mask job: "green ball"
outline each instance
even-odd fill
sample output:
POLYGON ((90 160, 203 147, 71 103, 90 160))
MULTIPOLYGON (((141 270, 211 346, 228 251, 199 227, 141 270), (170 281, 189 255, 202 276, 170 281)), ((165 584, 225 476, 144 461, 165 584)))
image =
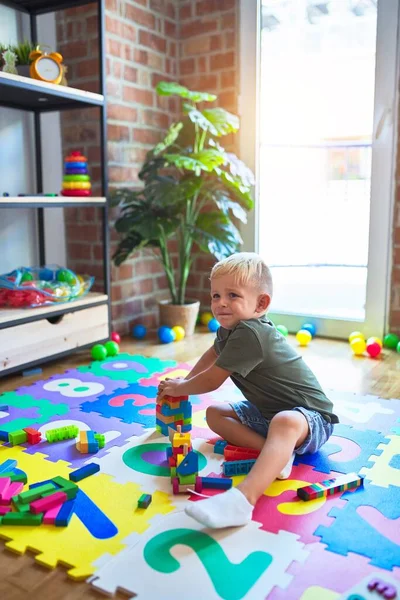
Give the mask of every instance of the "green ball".
POLYGON ((24 272, 21 279, 21 283, 23 283, 29 281, 33 281, 33 275, 29 272, 24 272))
POLYGON ((66 283, 71 286, 72 286, 76 285, 77 281, 76 277, 72 272, 67 269, 60 269, 57 273, 57 281, 64 283, 66 283))
POLYGON ((400 342, 399 342, 396 349, 399 354, 400 354, 400 342))
POLYGON ((110 357, 118 355, 119 351, 119 346, 116 342, 112 341, 109 341, 104 344, 108 357, 109 355, 110 357))
POLYGON ((287 337, 289 332, 288 333, 288 329, 283 325, 277 325, 276 328, 283 336, 287 337))
POLYGON ((107 356, 107 350, 105 346, 101 344, 97 344, 92 348, 91 352, 92 358, 95 360, 101 361, 105 359, 107 356))
POLYGON ((393 333, 389 333, 384 337, 383 344, 385 348, 392 349, 396 349, 400 341, 400 337, 393 333))

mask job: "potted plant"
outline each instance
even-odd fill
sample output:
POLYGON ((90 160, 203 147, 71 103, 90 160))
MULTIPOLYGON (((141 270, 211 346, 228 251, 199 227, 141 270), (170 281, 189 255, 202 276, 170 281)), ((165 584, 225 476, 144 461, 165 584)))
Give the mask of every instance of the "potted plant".
POLYGON ((30 72, 29 74, 30 66, 30 61, 29 57, 30 53, 40 47, 33 44, 29 41, 25 40, 25 41, 19 44, 11 46, 10 49, 16 54, 17 58, 17 66, 18 74, 26 77, 30 77, 30 72))
POLYGON ((112 193, 112 205, 119 205, 121 212, 115 224, 116 230, 122 236, 113 258, 115 264, 119 266, 135 252, 149 247, 163 265, 169 288, 170 300, 160 302, 160 323, 170 326, 183 325, 187 335, 193 334, 200 303, 186 298, 187 279, 195 257, 195 247, 201 252, 209 253, 219 260, 232 254, 240 247, 242 240, 235 221, 247 222, 246 212, 253 207, 251 191, 254 184, 253 173, 234 154, 227 152, 218 141, 223 136, 236 133, 239 128, 239 118, 219 107, 207 107, 207 103, 213 102, 217 98, 214 94, 192 91, 176 83, 161 82, 155 87, 159 96, 178 96, 181 100, 181 119, 170 126, 163 141, 157 144, 147 155, 139 176, 144 185, 139 190, 118 189, 112 193), (178 254, 178 265, 175 270, 167 243, 172 239, 177 240, 178 254))

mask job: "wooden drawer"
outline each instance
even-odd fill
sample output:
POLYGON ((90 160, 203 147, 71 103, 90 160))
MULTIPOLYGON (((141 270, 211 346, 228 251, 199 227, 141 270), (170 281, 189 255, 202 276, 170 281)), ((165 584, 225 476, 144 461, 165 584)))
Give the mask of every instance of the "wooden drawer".
POLYGON ((70 350, 106 339, 109 335, 108 318, 108 305, 101 305, 66 314, 54 319, 57 323, 51 323, 45 319, 14 326, 0 330, 0 372, 42 359, 51 357, 70 350))

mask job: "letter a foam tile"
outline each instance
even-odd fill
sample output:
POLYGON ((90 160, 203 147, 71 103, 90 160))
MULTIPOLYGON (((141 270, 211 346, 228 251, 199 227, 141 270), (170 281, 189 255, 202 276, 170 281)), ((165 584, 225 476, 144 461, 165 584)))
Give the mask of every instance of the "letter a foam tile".
MULTIPOLYGON (((6 547, 16 553, 23 554, 29 549, 36 553, 35 560, 44 567, 55 568, 59 563, 69 567, 68 575, 75 580, 88 579, 96 570, 95 562, 106 556, 111 558, 127 547, 127 539, 134 533, 142 534, 147 529, 154 517, 166 514, 174 509, 168 494, 154 491, 152 503, 147 510, 140 513, 131 509, 137 500, 145 490, 135 483, 118 484, 112 476, 100 473, 95 477, 90 477, 79 483, 79 493, 75 501, 75 511, 67 527, 20 527, 0 525, 0 537, 7 540, 6 547)), ((71 470, 65 461, 52 462, 47 460, 45 455, 38 452, 33 455, 28 454, 23 447, 0 447, 2 460, 11 459, 17 460, 18 466, 28 474, 28 481, 43 482, 60 476, 68 481, 71 470)))

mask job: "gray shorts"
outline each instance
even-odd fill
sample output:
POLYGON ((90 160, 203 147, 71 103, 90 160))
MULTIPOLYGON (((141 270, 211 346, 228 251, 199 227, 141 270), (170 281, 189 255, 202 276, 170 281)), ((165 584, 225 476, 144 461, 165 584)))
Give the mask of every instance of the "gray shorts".
MULTIPOLYGON (((296 407, 292 409, 301 412, 305 417, 309 426, 309 433, 303 444, 294 451, 298 454, 311 453, 316 452, 321 446, 327 442, 333 431, 333 424, 329 423, 319 412, 301 407, 296 407)), ((247 400, 229 404, 237 415, 241 423, 245 425, 259 434, 266 438, 267 437, 270 421, 264 418, 258 408, 247 400)))

